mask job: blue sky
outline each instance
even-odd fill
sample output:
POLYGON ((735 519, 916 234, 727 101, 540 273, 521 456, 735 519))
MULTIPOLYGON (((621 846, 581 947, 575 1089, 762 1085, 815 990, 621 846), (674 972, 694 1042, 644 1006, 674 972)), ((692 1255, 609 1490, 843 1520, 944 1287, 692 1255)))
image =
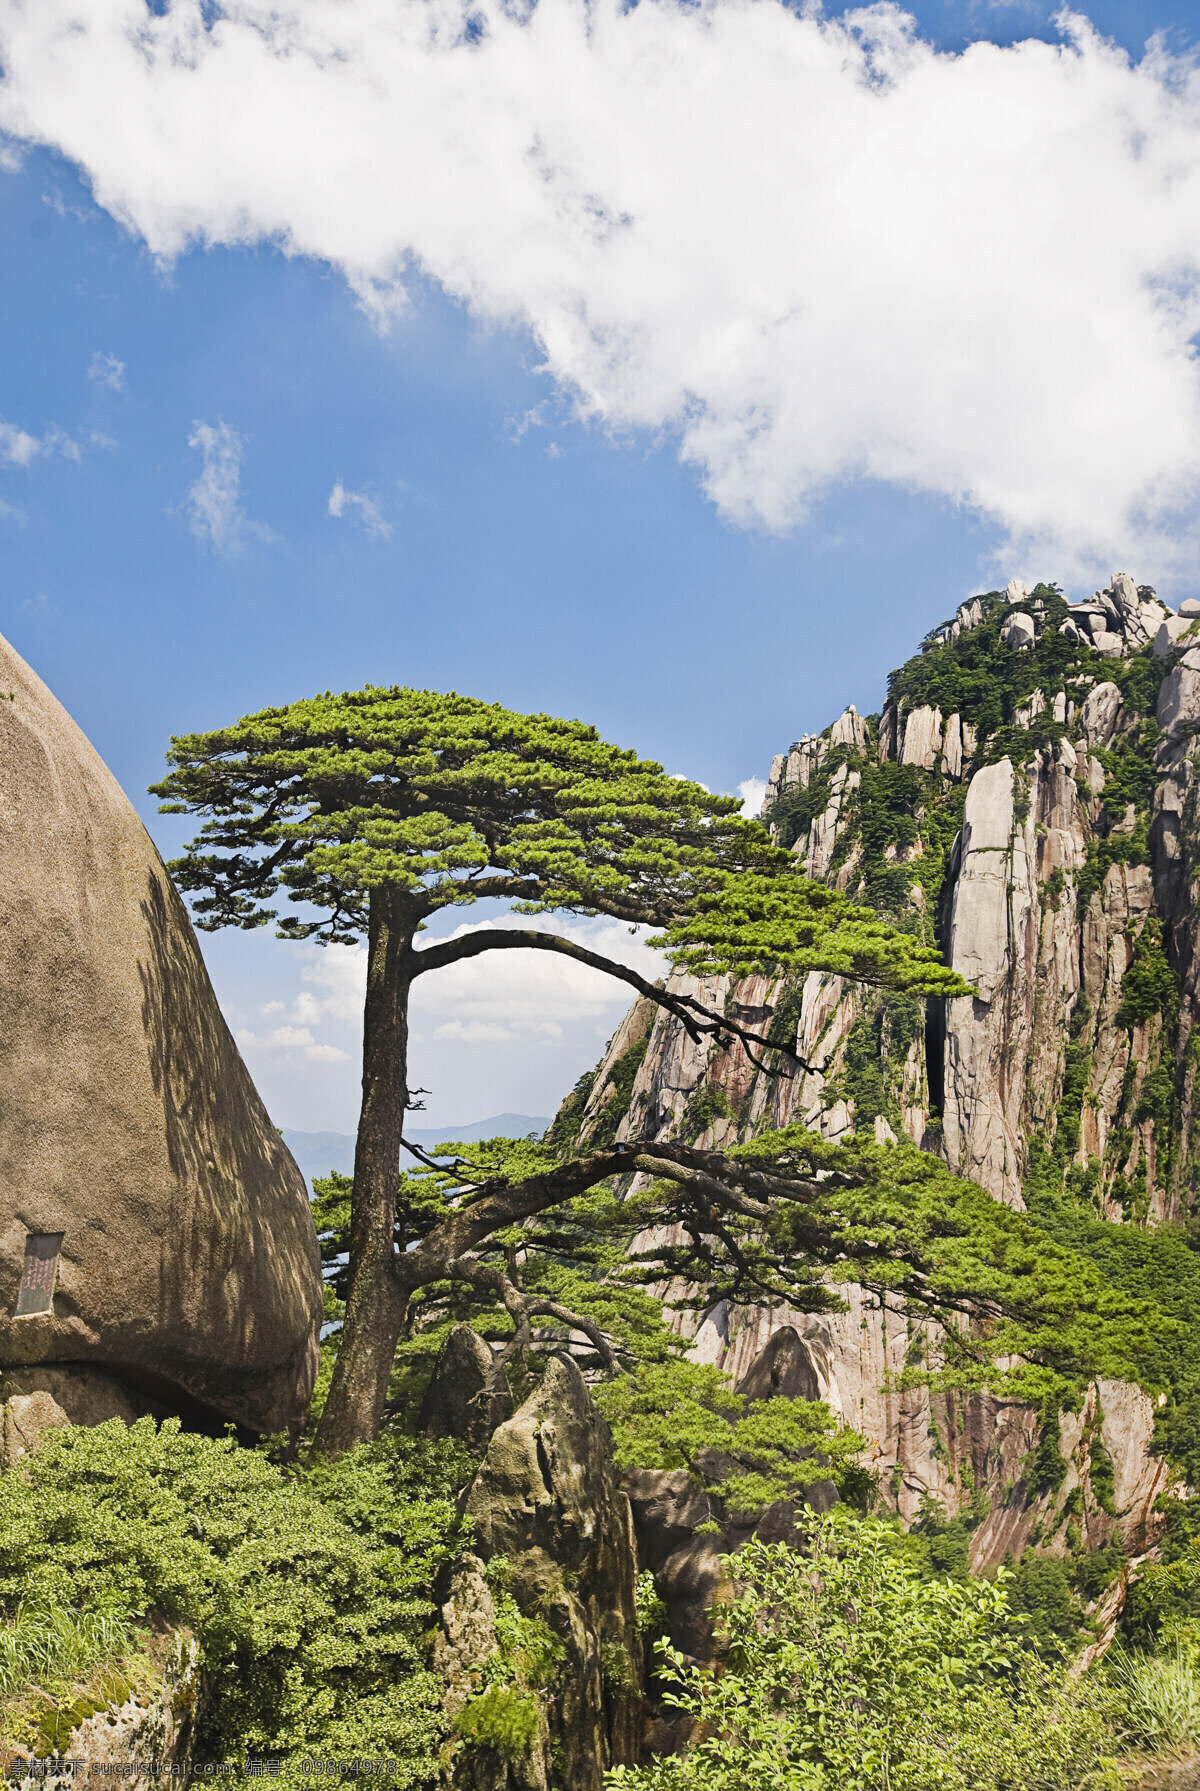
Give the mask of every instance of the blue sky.
MULTIPOLYGON (((318 111, 324 208, 276 175, 306 154, 287 95, 263 92, 263 137, 225 147, 244 94, 228 48, 214 50, 194 136, 174 127, 168 69, 158 93, 121 47, 140 0, 96 0, 64 61, 70 0, 46 0, 33 14, 0 0, 1 112, 10 151, 0 182, 2 373, 0 380, 0 629, 64 701, 112 767, 167 854, 183 836, 145 794, 170 736, 318 689, 403 681, 576 716, 719 790, 765 775, 771 755, 845 706, 878 707, 885 675, 968 591, 1032 572, 1082 591, 1113 557, 1172 598, 1193 588, 1198 397, 1191 360, 1196 120, 1189 14, 1146 4, 1094 7, 1095 29, 1138 61, 1147 36, 1166 31, 1171 67, 1122 73, 1112 48, 1085 50, 1075 73, 1030 53, 1027 39, 1062 44, 1048 8, 940 5, 921 10, 906 46, 875 31, 867 76, 895 89, 891 135, 862 203, 848 183, 838 201, 848 238, 886 238, 878 190, 912 151, 916 173, 895 204, 930 188, 919 158, 952 159, 965 96, 1039 129, 1077 104, 1091 162, 1051 157, 1032 201, 993 184, 986 141, 943 208, 969 236, 973 181, 996 223, 974 274, 936 216, 917 277, 881 246, 879 288, 842 307, 840 249, 770 142, 798 113, 787 93, 763 123, 763 173, 743 159, 759 217, 684 176, 641 263, 575 236, 564 248, 502 161, 484 211, 476 171, 444 136, 387 174, 389 93, 366 131, 366 175, 341 166, 348 114, 318 111), (817 351, 785 328, 766 354, 757 292, 813 321, 817 351), (995 294, 961 343, 936 311, 962 281, 952 316, 995 294), (1023 47, 989 65, 938 56, 984 39, 1023 47), (1169 202, 1137 188, 1158 155, 1177 166, 1169 202), (1091 321, 1112 362, 1067 364, 1091 321), (1103 137, 1104 107, 1128 108, 1125 137, 1103 137), (903 86, 923 78, 929 92, 903 116, 903 86), (413 215, 377 222, 400 187, 413 215), (1116 446, 1087 419, 1093 388, 1116 446), (1138 307, 1169 282, 1171 313, 1138 307), (95 115, 63 96, 103 90, 95 115), (1005 269, 1027 249, 1030 263, 1010 291, 1005 269), (1056 265, 1064 218, 1080 236, 1056 265), (505 239, 524 229, 532 248, 514 257, 505 239)), ((616 987, 522 979, 507 968, 433 994, 419 1019, 418 1072, 436 1125, 504 1109, 545 1113, 601 1048, 625 1004, 616 987)), ((352 1130, 357 1088, 354 957, 288 947, 263 933, 203 939, 219 994, 278 1124, 352 1130)), ((581 191, 598 193, 629 147, 597 99, 595 122, 573 142, 581 191)), ((740 55, 747 7, 729 5, 723 43, 695 49, 684 13, 660 27, 718 88, 740 55)), ((486 101, 509 80, 530 110, 530 142, 553 140, 537 105, 555 50, 516 78, 510 56, 480 76, 486 101)), ((811 78, 834 123, 866 103, 818 66, 811 78)), ((625 223, 658 174, 647 138, 644 169, 620 167, 625 223)), ((712 126, 738 144, 756 64, 712 126)), ((306 0, 295 11, 329 29, 330 7, 306 0)), ((842 171, 813 166, 814 188, 842 171)))

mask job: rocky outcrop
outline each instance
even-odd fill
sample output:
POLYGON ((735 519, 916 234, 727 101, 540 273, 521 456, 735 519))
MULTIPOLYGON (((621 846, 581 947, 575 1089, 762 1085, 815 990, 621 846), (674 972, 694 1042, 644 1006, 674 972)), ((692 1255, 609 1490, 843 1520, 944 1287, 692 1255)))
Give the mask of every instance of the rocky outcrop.
POLYGON ((447 1682, 453 1715, 482 1683, 477 1670, 504 1653, 485 1564, 504 1561, 503 1587, 523 1615, 545 1626, 560 1650, 559 1664, 540 1693, 542 1731, 526 1754, 510 1762, 487 1749, 460 1745, 450 1768, 453 1785, 540 1791, 553 1781, 577 1791, 602 1791, 605 1770, 611 1765, 634 1762, 639 1737, 641 1664, 635 1605, 636 1551, 629 1505, 612 1468, 610 1434, 573 1362, 555 1359, 536 1392, 495 1433, 463 1504, 473 1528, 473 1552, 454 1566, 442 1607, 442 1635, 434 1657, 447 1682))
POLYGON ((10 1396, 0 1408, 0 1465, 6 1472, 17 1468, 23 1460, 36 1452, 44 1435, 49 1431, 68 1427, 71 1421, 63 1410, 47 1392, 10 1396))
POLYGON ((88 1777, 115 1777, 134 1791, 151 1791, 165 1780, 187 1778, 192 1757, 191 1742, 202 1691, 200 1654, 194 1638, 185 1631, 168 1629, 154 1636, 149 1656, 102 1665, 72 1698, 48 1701, 36 1746, 10 1750, 2 1766, 9 1780, 29 1780, 62 1791, 88 1777))
POLYGON ((512 1415, 512 1400, 502 1374, 498 1374, 492 1353, 485 1341, 469 1325, 461 1324, 452 1328, 440 1352, 419 1413, 419 1427, 429 1437, 458 1439, 478 1454, 483 1452, 497 1427, 512 1415))
POLYGON ((267 1116, 220 1013, 186 912, 148 836, 117 783, 63 708, 6 643, 0 644, 0 978, 8 995, 0 1048, 0 1178, 5 1216, 0 1232, 0 1365, 102 1368, 139 1396, 210 1425, 232 1420, 255 1431, 280 1430, 300 1418, 312 1387, 322 1303, 319 1257, 304 1181, 267 1116))
MULTIPOLYGON (((713 1607, 719 1603, 727 1580, 721 1561, 754 1538, 765 1542, 798 1541, 798 1505, 790 1500, 773 1504, 752 1520, 730 1514, 718 1500, 703 1489, 685 1468, 671 1471, 635 1470, 624 1479, 633 1512, 641 1566, 654 1575, 656 1592, 665 1605, 669 1638, 691 1661, 707 1662, 713 1654, 713 1607)), ((773 1332, 737 1384, 737 1391, 754 1403, 776 1397, 815 1399, 823 1395, 813 1348, 790 1324, 773 1332)), ((819 1482, 808 1490, 802 1502, 809 1510, 828 1510, 837 1498, 831 1482, 819 1482)))
MULTIPOLYGON (((834 1140, 852 1129, 920 1144, 1012 1206, 1022 1206, 1033 1175, 1073 1189, 1112 1223, 1173 1219, 1197 1200, 1196 1087, 1200 1057, 1188 1044, 1200 1005, 1200 921, 1192 895, 1200 863, 1200 809, 1193 790, 1200 723, 1200 646, 1189 635, 1200 601, 1175 616, 1124 573, 1086 603, 1068 606, 1052 587, 1019 584, 969 601, 890 680, 888 702, 863 741, 839 724, 775 757, 764 812, 776 835, 808 868, 938 943, 974 994, 929 1007, 814 973, 793 983, 762 978, 678 984, 766 1036, 784 1027, 810 1070, 760 1076, 742 1051, 697 1045, 665 1014, 652 1015, 645 1052, 622 1104, 617 1138, 680 1137, 719 1147, 797 1120, 834 1140), (1178 1012, 1146 973, 1166 954, 1179 992, 1178 1012)), ((847 1312, 821 1316, 717 1307, 696 1317, 692 1351, 739 1377, 784 1326, 802 1339, 822 1396, 870 1440, 882 1495, 908 1521, 931 1495, 952 1513, 983 1499, 992 1514, 973 1534, 977 1559, 994 1562, 1039 1535, 1045 1547, 1064 1548, 1072 1521, 1090 1538, 1117 1535, 1128 1553, 1146 1546, 1166 1469, 1149 1451, 1154 1415, 1143 1395, 1108 1383, 1092 1390, 1093 1416, 1061 1421, 1065 1477, 1055 1495, 1025 1496, 1023 1470, 1041 1435, 1036 1415, 1012 1406, 891 1392, 912 1340, 906 1316, 846 1289, 847 1312), (1090 1451, 1100 1438, 1123 1487, 1111 1518, 1089 1483, 1090 1451)), ((614 1117, 612 1050, 590 1084, 591 1109, 614 1117)))

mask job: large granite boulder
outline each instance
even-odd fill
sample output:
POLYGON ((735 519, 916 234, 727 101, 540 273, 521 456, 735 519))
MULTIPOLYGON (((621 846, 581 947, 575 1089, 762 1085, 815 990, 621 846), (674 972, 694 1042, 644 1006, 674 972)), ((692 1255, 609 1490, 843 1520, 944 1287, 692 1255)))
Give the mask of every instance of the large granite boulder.
POLYGON ((573 1362, 555 1359, 535 1393, 494 1434, 464 1503, 472 1524, 474 1556, 464 1558, 452 1572, 442 1613, 443 1641, 434 1654, 448 1682, 448 1709, 460 1706, 466 1679, 491 1652, 491 1603, 481 1565, 503 1556, 508 1589, 523 1615, 546 1623, 563 1649, 566 1662, 542 1705, 542 1733, 524 1760, 473 1759, 467 1749, 456 1759, 450 1778, 456 1787, 538 1791, 547 1783, 562 1784, 572 1791, 602 1791, 606 1767, 635 1760, 640 1720, 641 1650, 637 1632, 635 1591, 637 1557, 629 1506, 612 1468, 611 1436, 573 1362))
POLYGON ((114 778, 63 708, 7 643, 0 640, 0 977, 5 1015, 0 1041, 0 1367, 27 1371, 1 1392, 45 1389, 72 1416, 72 1369, 103 1370, 143 1405, 212 1424, 232 1420, 254 1432, 283 1429, 301 1417, 311 1391, 321 1308, 319 1255, 304 1182, 261 1103, 217 1005, 189 919, 146 832, 114 778))

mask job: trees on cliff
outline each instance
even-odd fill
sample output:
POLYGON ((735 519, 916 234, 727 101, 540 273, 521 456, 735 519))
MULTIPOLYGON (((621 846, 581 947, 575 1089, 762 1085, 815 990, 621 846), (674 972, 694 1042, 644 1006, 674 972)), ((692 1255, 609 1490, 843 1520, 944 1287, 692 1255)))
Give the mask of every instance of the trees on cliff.
POLYGON ((616 1147, 567 1164, 547 1163, 522 1180, 469 1185, 416 1248, 396 1248, 397 1189, 405 1116, 410 1108, 407 1007, 416 978, 489 950, 549 950, 615 976, 678 1017, 688 1031, 762 1052, 762 1041, 735 1018, 585 949, 556 931, 484 928, 421 947, 417 936, 442 909, 497 897, 523 913, 602 914, 661 929, 658 939, 676 965, 700 973, 817 968, 924 995, 955 993, 960 985, 932 951, 802 874, 759 823, 740 818, 736 800, 720 797, 604 741, 584 723, 512 712, 468 697, 392 688, 319 696, 247 717, 230 727, 172 741, 169 776, 155 787, 165 811, 206 816, 198 837, 172 869, 204 928, 277 924, 281 937, 367 943, 362 1099, 350 1219, 346 1321, 318 1443, 333 1452, 376 1434, 396 1345, 414 1291, 444 1278, 492 1275, 475 1255, 480 1242, 636 1166, 690 1190, 692 1241, 722 1236, 726 1217, 788 1198, 786 1171, 769 1185, 727 1159, 668 1146, 616 1147), (297 909, 282 918, 274 904, 282 897, 297 909))

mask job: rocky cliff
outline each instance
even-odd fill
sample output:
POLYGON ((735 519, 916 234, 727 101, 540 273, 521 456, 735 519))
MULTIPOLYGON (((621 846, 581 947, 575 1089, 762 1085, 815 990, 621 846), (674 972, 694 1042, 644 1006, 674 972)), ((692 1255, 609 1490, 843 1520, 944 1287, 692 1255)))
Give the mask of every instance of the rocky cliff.
MULTIPOLYGON (((724 980, 696 989, 772 1041, 793 1040, 809 1070, 761 1074, 741 1049, 713 1050, 645 1001, 630 1010, 595 1073, 579 1084, 558 1121, 581 1139, 673 1137, 721 1146, 796 1121, 833 1138, 865 1128, 882 1141, 906 1136, 1015 1207, 1049 1189, 1106 1222, 1138 1226, 1187 1217, 1195 1200, 1198 926, 1193 894, 1200 844, 1193 788, 1200 717, 1200 603, 1185 603, 1177 616, 1124 573, 1088 602, 1069 606, 1053 586, 1012 584, 963 604, 893 676, 878 714, 847 710, 819 735, 804 735, 773 760, 764 812, 778 841, 802 859, 806 869, 942 947, 975 996, 929 1005, 813 973, 800 980, 724 980)), ((1071 1535, 1094 1547, 1115 1538, 1132 1555, 1150 1542, 1168 1470, 1149 1450, 1155 1416, 1148 1396, 1126 1385, 1099 1383, 1080 1412, 1063 1416, 1057 1442, 1065 1468, 1058 1485, 1040 1490, 1026 1470, 1043 1435, 1035 1413, 986 1401, 880 1391, 910 1356, 914 1332, 904 1316, 850 1292, 848 1311, 835 1317, 717 1308, 698 1316, 695 1351, 739 1377, 777 1329, 796 1327, 823 1395, 871 1440, 883 1495, 909 1520, 931 1494, 950 1512, 987 1510, 972 1539, 976 1562, 987 1563, 1039 1536, 1063 1548, 1071 1535)))

